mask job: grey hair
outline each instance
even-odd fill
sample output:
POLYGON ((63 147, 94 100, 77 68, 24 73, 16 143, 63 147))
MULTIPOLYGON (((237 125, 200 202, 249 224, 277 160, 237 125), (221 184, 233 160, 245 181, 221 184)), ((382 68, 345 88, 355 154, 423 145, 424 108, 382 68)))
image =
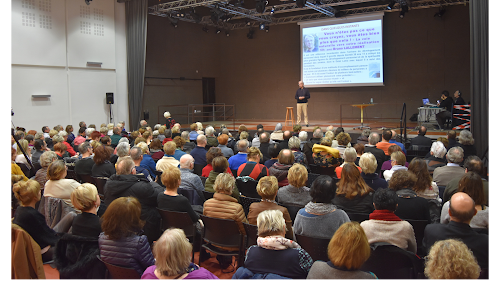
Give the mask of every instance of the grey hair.
POLYGON ((64 141, 63 137, 58 134, 57 134, 53 136, 52 139, 54 143, 64 142, 62 141, 64 141))
POLYGON ((379 141, 380 137, 379 139, 379 134, 375 132, 374 132, 369 135, 368 141, 370 145, 376 145, 379 141))
POLYGON ((247 140, 245 139, 241 139, 236 143, 238 151, 243 152, 247 151, 249 145, 247 140))
POLYGON ((137 146, 135 146, 130 149, 130 156, 132 159, 133 160, 139 160, 143 154, 141 148, 137 146))
POLYGON ((289 139, 288 144, 288 146, 290 149, 295 148, 299 148, 300 150, 300 142, 299 138, 295 137, 297 136, 293 136, 289 139))
POLYGON ((158 130, 154 130, 152 135, 154 136, 158 136, 159 135, 159 131, 158 130))
POLYGON ((228 134, 226 135, 230 136, 229 130, 227 128, 223 128, 221 132, 223 134, 228 134))
POLYGON ((92 128, 88 127, 90 128, 88 128, 85 130, 86 136, 89 136, 90 138, 91 133, 96 129, 92 128))
POLYGON ((120 157, 128 156, 129 154, 130 147, 128 142, 122 142, 118 144, 116 148, 116 154, 120 157))
POLYGON ((56 153, 52 151, 44 151, 46 152, 42 153, 39 160, 42 167, 47 167, 54 161, 58 159, 58 157, 56 153))
POLYGON ((58 134, 62 137, 66 136, 69 134, 67 132, 63 130, 64 131, 60 131, 58 134))
POLYGON ((275 131, 282 130, 282 124, 281 123, 277 123, 275 127, 275 131))
POLYGON ((43 132, 37 132, 35 135, 35 140, 40 139, 43 137, 43 132))
POLYGON ((299 134, 299 140, 302 141, 307 141, 308 135, 309 134, 305 131, 301 131, 299 134))
POLYGON ((363 129, 362 135, 366 137, 370 137, 369 136, 371 132, 370 129, 365 129, 364 131, 363 129))
POLYGON ((129 141, 126 137, 122 137, 119 141, 118 143, 127 143, 128 145, 129 141))
POLYGON ((352 147, 349 147, 345 149, 343 156, 345 162, 354 162, 356 160, 357 156, 356 150, 352 147))
POLYGON ((319 127, 318 129, 314 130, 313 135, 314 138, 321 138, 323 135, 322 131, 319 127))
POLYGON ((154 130, 158 130, 161 126, 161 124, 156 124, 153 129, 154 130))
POLYGON ((448 162, 459 164, 463 159, 464 153, 462 148, 460 147, 453 147, 448 151, 447 156, 448 162))
POLYGON ((467 130, 464 130, 460 132, 459 139, 459 143, 465 145, 472 145, 474 144, 474 140, 471 132, 467 130))
POLYGON ((211 126, 207 126, 205 130, 205 134, 208 136, 212 136, 213 135, 215 131, 213 127, 211 126))
POLYGON ((439 141, 437 141, 432 144, 431 149, 430 151, 434 154, 432 155, 438 158, 443 158, 445 155, 447 151, 443 143, 439 141))
POLYGON ((83 154, 87 152, 91 146, 89 142, 83 141, 85 142, 82 142, 78 147, 78 151, 79 149, 80 154, 83 154))
POLYGON ((184 140, 189 140, 189 132, 187 131, 183 131, 181 134, 181 138, 186 139, 184 140))

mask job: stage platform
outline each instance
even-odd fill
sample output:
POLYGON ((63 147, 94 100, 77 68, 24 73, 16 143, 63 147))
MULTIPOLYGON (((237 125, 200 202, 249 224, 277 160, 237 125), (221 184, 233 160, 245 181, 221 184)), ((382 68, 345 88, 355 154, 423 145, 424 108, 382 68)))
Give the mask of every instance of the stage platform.
MULTIPOLYGON (((292 130, 292 126, 287 124, 286 129, 284 120, 268 120, 246 119, 234 119, 236 120, 220 121, 212 121, 202 122, 204 128, 208 125, 212 125, 218 132, 222 123, 231 131, 237 131, 239 126, 243 124, 252 132, 256 131, 256 127, 258 124, 262 124, 267 132, 272 132, 278 122, 284 126, 283 130, 292 130)), ((369 122, 364 122, 363 125, 370 127, 372 131, 380 133, 385 129, 394 129, 400 135, 400 130, 399 121, 387 121, 369 120, 369 122)), ((335 128, 341 126, 340 120, 310 120, 309 127, 306 127, 305 124, 301 124, 303 131, 308 131, 311 135, 313 130, 317 125, 324 130, 331 125, 335 128)), ((344 131, 350 134, 352 139, 356 139, 361 134, 362 129, 354 129, 362 124, 358 120, 342 119, 342 125, 344 131)), ((418 122, 407 122, 406 126, 408 139, 418 136, 418 122)), ((449 130, 437 130, 433 127, 429 127, 426 136, 432 139, 436 139, 440 137, 446 137, 446 132, 449 130)), ((182 124, 180 128, 189 129, 189 124, 182 124)))

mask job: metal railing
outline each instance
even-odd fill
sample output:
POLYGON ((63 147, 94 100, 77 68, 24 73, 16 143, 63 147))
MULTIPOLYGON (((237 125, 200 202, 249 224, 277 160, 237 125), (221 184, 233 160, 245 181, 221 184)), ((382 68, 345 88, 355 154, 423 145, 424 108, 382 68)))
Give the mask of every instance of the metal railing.
POLYGON ((158 105, 158 120, 164 119, 163 114, 167 109, 170 112, 172 116, 178 123, 185 124, 190 124, 196 122, 207 122, 228 121, 232 121, 234 129, 235 125, 235 105, 227 105, 224 103, 212 103, 210 104, 196 104, 174 105, 158 105))

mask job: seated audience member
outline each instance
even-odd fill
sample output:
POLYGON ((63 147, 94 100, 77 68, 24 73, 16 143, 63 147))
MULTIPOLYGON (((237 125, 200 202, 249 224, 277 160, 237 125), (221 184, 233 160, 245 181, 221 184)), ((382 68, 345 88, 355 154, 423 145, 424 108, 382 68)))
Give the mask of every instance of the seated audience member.
POLYGON ((36 202, 40 201, 41 195, 40 185, 35 180, 30 180, 26 181, 19 181, 13 185, 13 192, 20 205, 16 210, 14 216, 12 223, 17 224, 27 232, 40 247, 43 261, 47 261, 52 260, 53 248, 59 239, 57 232, 61 231, 64 223, 61 222, 52 229, 47 226, 44 215, 43 215, 35 209, 36 202))
POLYGON ((63 136, 63 143, 67 148, 67 150, 69 154, 71 157, 76 155, 76 153, 73 148, 68 142, 67 139, 68 139, 68 135, 66 131, 60 131, 59 134, 62 138, 63 136))
POLYGON ((169 166, 179 167, 180 161, 176 159, 175 159, 174 155, 176 150, 176 146, 175 142, 171 141, 168 142, 167 141, 163 147, 163 149, 165 153, 163 157, 156 163, 156 170, 159 171, 164 171, 168 165, 169 166))
POLYGON ((26 181, 28 180, 24 173, 19 166, 19 165, 16 164, 14 160, 15 160, 16 156, 16 149, 12 147, 11 148, 11 174, 13 175, 17 175, 22 176, 23 180, 26 181))
POLYGON ((40 163, 39 160, 41 155, 46 151, 47 151, 47 147, 45 141, 41 139, 38 139, 34 141, 34 147, 35 151, 32 154, 32 163, 33 165, 36 163, 40 163))
POLYGON ((63 159, 69 157, 69 155, 67 151, 66 152, 67 147, 61 142, 56 142, 53 147, 54 151, 58 156, 59 161, 60 160, 65 160, 63 159))
MULTIPOLYGON (((436 140, 437 143, 438 141, 442 143, 443 144, 445 148, 449 148, 449 142, 447 138, 445 137, 438 137, 436 140)), ((431 155, 429 154, 429 152, 426 156, 426 157, 431 155)))
POLYGON ((276 177, 278 181, 279 187, 282 187, 288 185, 288 181, 287 177, 288 175, 288 171, 292 166, 294 163, 294 156, 291 150, 287 149, 284 149, 279 152, 278 157, 278 162, 274 163, 269 169, 269 174, 270 176, 274 176, 276 177))
MULTIPOLYGON (((229 164, 226 158, 221 156, 220 156, 213 158, 212 163, 213 169, 209 174, 208 178, 206 179, 205 184, 204 190, 210 192, 214 193, 215 191, 213 187, 213 186, 218 175, 225 172, 231 175, 233 174, 231 172, 227 172, 229 165, 229 164)), ((235 187, 231 196, 238 199, 239 197, 239 192, 237 188, 235 187)))
MULTIPOLYGON (((465 173, 474 172, 481 176, 483 185, 483 190, 486 201, 485 205, 489 206, 488 201, 488 194, 489 194, 488 190, 489 185, 487 180, 483 177, 484 173, 484 168, 483 161, 479 157, 475 156, 469 156, 465 161, 464 165, 465 173)), ((449 182, 446 187, 444 191, 443 198, 443 202, 449 201, 452 195, 458 191, 459 182, 463 175, 458 177, 457 177, 449 182)))
POLYGON ((430 151, 430 156, 425 158, 425 159, 429 173, 433 174, 434 170, 438 167, 440 167, 445 166, 447 161, 446 162, 445 156, 447 151, 445 146, 442 142, 438 141, 437 141, 432 144, 430 151))
POLYGON ((153 135, 151 131, 149 130, 148 130, 146 131, 142 134, 142 136, 145 140, 145 144, 146 143, 148 147, 151 142, 153 138, 153 135))
MULTIPOLYGON (((390 153, 389 155, 388 148, 393 144, 388 141, 390 141, 392 137, 392 131, 387 129, 383 131, 382 136, 382 140, 376 144, 376 147, 379 149, 383 150, 386 156, 392 155, 390 153)), ((402 152, 402 149, 401 150, 402 152)))
POLYGON ((181 179, 180 188, 188 189, 192 189, 201 191, 205 190, 203 184, 199 176, 193 173, 192 171, 194 167, 194 160, 192 156, 188 154, 181 156, 180 165, 181 179))
MULTIPOLYGON (((235 180, 232 175, 225 173, 220 173, 215 180, 214 187, 215 193, 211 199, 205 201, 203 208, 203 215, 210 217, 237 221, 241 233, 245 235, 245 231, 242 222, 248 223, 242 205, 239 204, 237 199, 231 196, 235 187, 235 180)), ((217 259, 222 269, 227 268, 232 262, 232 257, 229 257, 217 255, 217 259)))
POLYGON ((463 148, 455 146, 449 149, 446 156, 448 162, 446 166, 439 167, 434 170, 433 177, 433 181, 439 186, 445 186, 452 180, 458 177, 461 177, 466 170, 458 165, 463 161, 463 148))
POLYGON ((239 140, 236 145, 237 148, 239 152, 233 156, 231 156, 228 160, 230 169, 233 170, 238 170, 239 166, 244 163, 246 162, 247 158, 248 145, 248 141, 244 139, 243 140, 239 140))
POLYGON ((214 134, 215 133, 215 129, 211 126, 207 126, 205 130, 206 137, 207 141, 207 147, 217 147, 219 144, 217 139, 214 134))
POLYGON ((370 129, 364 129, 362 133, 357 139, 357 144, 360 144, 364 146, 366 144, 368 144, 368 139, 371 132, 370 129))
POLYGON ((450 147, 458 146, 459 144, 456 139, 457 135, 457 131, 455 130, 449 130, 447 133, 448 145, 445 147, 448 149, 452 148, 450 147))
POLYGON ((153 248, 153 254, 155 258, 155 264, 147 268, 140 279, 219 279, 209 271, 191 262, 191 254, 193 250, 193 246, 189 242, 182 229, 174 228, 168 228, 162 235, 153 248))
POLYGON ((74 189, 80 185, 80 183, 72 179, 66 179, 67 172, 67 168, 63 160, 56 160, 50 164, 48 168, 47 175, 48 180, 45 184, 44 193, 43 197, 52 197, 62 199, 69 205, 72 206, 70 198, 72 193, 74 189))
POLYGON ((300 141, 298 137, 292 136, 288 141, 288 148, 292 151, 294 155, 295 163, 298 163, 307 167, 307 160, 304 153, 300 151, 300 141))
POLYGON ((281 141, 283 140, 283 136, 282 125, 281 123, 277 123, 275 127, 275 130, 271 133, 270 138, 272 141, 277 142, 281 141))
POLYGON ((376 275, 371 272, 367 272, 359 270, 364 263, 370 257, 371 251, 365 232, 358 222, 346 222, 340 226, 331 239, 327 249, 328 253, 329 261, 327 262, 319 260, 314 262, 306 279, 377 279, 376 275))
POLYGON ((305 167, 295 162, 289 170, 288 176, 287 176, 289 184, 278 189, 277 197, 280 204, 303 207, 312 200, 312 199, 309 193, 309 187, 305 187, 308 181, 308 173, 305 167))
POLYGON ((141 219, 145 221, 144 232, 151 243, 160 236, 158 225, 160 222, 160 216, 156 209, 157 205, 157 197, 159 193, 163 192, 163 188, 155 182, 150 182, 145 178, 136 176, 135 164, 129 155, 117 162, 117 173, 109 178, 106 182, 104 194, 104 204, 108 207, 113 200, 121 197, 132 196, 138 199, 142 208, 141 219))
POLYGON ((475 148, 474 144, 474 140, 470 131, 466 130, 461 130, 459 137, 458 135, 459 141, 459 145, 463 150, 463 159, 465 159, 470 156, 476 156, 477 154, 476 148, 475 148))
POLYGON ((74 170, 76 174, 80 174, 91 175, 92 173, 92 169, 95 163, 93 159, 93 149, 91 145, 87 142, 84 142, 78 146, 79 151, 81 156, 81 159, 80 159, 75 162, 75 166, 74 170))
POLYGON ((177 136, 181 136, 180 128, 180 124, 178 123, 176 123, 171 130, 172 135, 171 138, 175 138, 177 136))
POLYGON ((28 141, 24 139, 20 139, 22 140, 19 140, 19 143, 22 149, 22 150, 19 147, 17 150, 17 155, 15 159, 15 162, 18 163, 22 163, 28 167, 28 169, 31 169, 31 166, 29 165, 27 160, 22 151, 23 151, 25 152, 29 160, 33 163, 32 160, 31 153, 31 149, 29 149, 28 145, 28 141))
POLYGON ((150 175, 148 170, 145 168, 140 166, 140 164, 143 159, 142 149, 139 147, 135 146, 130 149, 130 156, 131 158, 134 162, 136 172, 136 176, 144 177, 145 178, 150 182, 154 181, 154 179, 155 175, 150 175))
POLYGON ((278 156, 280 152, 279 144, 275 143, 272 143, 268 148, 268 152, 270 159, 265 161, 264 164, 268 169, 272 166, 274 165, 274 163, 278 162, 278 156))
POLYGON ((337 208, 331 201, 335 198, 335 185, 333 180, 330 176, 324 175, 320 175, 313 183, 310 189, 310 195, 313 199, 302 209, 300 209, 296 216, 293 227, 295 235, 296 234, 329 239, 343 223, 351 221, 343 210, 337 208))
POLYGON ((433 140, 427 137, 425 137, 427 130, 428 129, 424 126, 420 126, 418 130, 418 136, 411 139, 411 143, 412 147, 413 145, 425 147, 431 147, 433 140))
MULTIPOLYGON (((223 154, 224 157, 228 158, 234 155, 234 153, 232 149, 228 147, 227 146, 229 136, 225 134, 222 134, 217 137, 217 139, 219 144, 218 146, 223 154)), ((208 161, 207 162, 208 164, 208 161)))
POLYGON ((191 151, 190 155, 194 158, 195 162, 195 164, 203 166, 203 167, 207 165, 206 156, 206 151, 207 153, 206 147, 205 149, 207 143, 206 136, 202 135, 198 135, 197 140, 196 138, 197 146, 191 151))
POLYGON ((343 164, 338 167, 335 168, 336 175, 340 180, 341 176, 341 173, 344 165, 350 163, 356 166, 361 173, 362 171, 362 169, 355 164, 354 161, 355 161, 357 156, 355 148, 349 147, 344 150, 344 153, 342 157, 344 159, 343 164))
POLYGON ((147 169, 153 179, 155 178, 154 173, 156 169, 156 165, 155 161, 151 157, 148 145, 144 141, 140 141, 135 145, 141 148, 143 154, 143 158, 140 164, 140 166, 147 169))
POLYGON ((260 213, 257 219, 258 232, 257 245, 250 246, 247 251, 245 261, 245 267, 240 267, 234 275, 235 279, 242 278, 248 278, 243 276, 252 274, 254 278, 262 278, 281 279, 285 278, 296 279, 305 279, 313 263, 313 261, 309 254, 304 250, 294 241, 284 237, 286 231, 285 220, 280 210, 267 210, 260 213))
POLYGON ((55 152, 51 151, 46 151, 41 155, 40 159, 40 163, 42 168, 37 171, 35 175, 35 180, 39 183, 42 190, 44 189, 45 185, 45 184, 48 180, 48 178, 47 174, 49 165, 56 160, 58 160, 57 155, 55 152))
POLYGON ((258 148, 254 147, 249 147, 247 155, 247 162, 239 166, 237 173, 237 177, 249 177, 257 181, 258 181, 265 176, 269 176, 269 172, 268 168, 260 163, 260 159, 262 158, 262 154, 258 148))
POLYGON ((118 266, 135 269, 141 276, 145 269, 154 264, 154 258, 146 235, 139 235, 141 229, 143 228, 144 222, 141 218, 141 203, 134 197, 130 196, 128 197, 120 197, 111 202, 102 218, 101 226, 103 231, 99 237, 99 242, 100 256, 103 261, 118 266))
POLYGON ((156 161, 160 160, 164 155, 163 146, 160 140, 156 138, 157 139, 153 139, 150 145, 150 151, 152 159, 156 161))
POLYGON ((167 188, 164 192, 158 194, 157 199, 158 208, 164 210, 180 212, 184 212, 188 213, 193 223, 198 221, 199 217, 195 212, 190 204, 189 200, 185 197, 178 194, 178 188, 181 182, 181 175, 180 170, 176 167, 169 165, 163 172, 161 176, 162 183, 167 188))
POLYGON ((381 167, 384 161, 386 161, 387 157, 384 151, 376 147, 377 143, 378 143, 380 138, 378 133, 374 132, 372 132, 369 136, 368 140, 368 144, 365 145, 365 152, 369 152, 373 154, 375 157, 377 161, 377 166, 376 173, 380 175, 381 173, 381 167))
POLYGON ((419 197, 413 189, 417 181, 415 174, 405 170, 400 170, 395 172, 389 184, 389 188, 396 192, 398 199, 398 207, 395 213, 397 216, 403 219, 426 220, 430 223, 432 222, 430 217, 429 202, 425 198, 419 197))
POLYGON ((102 233, 100 220, 98 215, 98 211, 101 204, 101 200, 99 197, 97 189, 93 184, 88 183, 84 183, 74 189, 71 195, 71 201, 76 210, 80 210, 82 214, 78 214, 73 220, 72 227, 72 234, 75 235, 94 238, 98 238, 101 232, 102 233))
POLYGON ((92 177, 105 177, 109 178, 112 175, 117 173, 115 167, 109 160, 112 153, 112 148, 104 146, 98 146, 94 151, 94 156, 93 160, 95 163, 92 168, 92 177))
POLYGON ((429 253, 426 257, 424 275, 430 279, 478 279, 480 275, 481 269, 471 250, 461 241, 457 239, 447 239, 436 242, 431 248, 429 253))
MULTIPOLYGON (((304 145, 309 142, 308 139, 308 133, 305 131, 301 131, 300 133, 299 131, 298 137, 300 141, 300 151, 304 152, 304 145)), ((311 146, 312 148, 312 145, 311 146)), ((307 157, 306 158, 307 160, 307 157)))
POLYGON ((396 215, 395 212, 398 207, 398 199, 397 195, 392 189, 378 189, 373 196, 373 202, 375 209, 370 215, 368 220, 361 222, 361 226, 366 234, 369 243, 386 242, 411 252, 416 253, 417 249, 417 245, 413 228, 409 222, 401 220, 401 218, 396 215))
MULTIPOLYGON (((457 192, 461 192, 465 193, 471 197, 475 204, 475 208, 477 212, 470 222, 470 226, 473 228, 489 228, 489 211, 488 206, 485 205, 486 201, 483 190, 483 183, 481 177, 477 173, 473 172, 468 172, 460 179, 459 186, 457 192)), ((450 201, 448 201, 442 206, 441 217, 440 223, 449 223, 450 219, 449 211, 449 207, 450 201)))
POLYGON ((373 203, 372 199, 373 195, 373 189, 366 184, 361 175, 357 167, 351 163, 347 163, 342 170, 342 175, 339 182, 337 183, 336 196, 332 202, 339 208, 348 213, 362 213, 367 214, 373 212, 373 203))
POLYGON ((188 154, 196 147, 196 143, 194 142, 197 140, 191 141, 189 139, 189 134, 191 134, 187 131, 183 131, 181 134, 181 138, 185 141, 182 151, 188 154))
POLYGON ((117 126, 112 129, 112 135, 110 135, 111 142, 111 146, 115 148, 121 138, 121 127, 119 127, 117 126))
POLYGON ((283 141, 279 142, 280 149, 288 149, 289 147, 289 141, 292 136, 292 134, 289 130, 285 130, 283 134, 283 141))
POLYGON ((427 199, 434 199, 440 202, 442 201, 439 195, 439 191, 438 187, 435 182, 432 181, 432 176, 430 176, 427 166, 426 161, 420 158, 414 158, 408 167, 408 171, 413 173, 417 177, 417 181, 413 188, 417 195, 418 196, 427 199))
MULTIPOLYGON (((155 138, 158 139, 160 143, 160 147, 164 145, 163 141, 164 141, 166 137, 165 132, 167 130, 164 124, 158 128, 158 136, 155 138)), ((170 130, 169 135, 169 137, 172 141, 171 135, 172 133, 170 129, 168 130, 170 130)), ((166 140, 169 141, 171 140, 166 140)), ((161 151, 161 148, 160 149, 161 151)))
POLYGON ((268 210, 280 210, 282 213, 286 223, 286 238, 293 240, 292 221, 287 208, 279 205, 275 201, 278 190, 278 183, 275 177, 269 176, 265 176, 259 180, 256 190, 261 197, 263 202, 256 202, 251 204, 249 208, 248 219, 250 224, 257 225, 257 218, 259 214, 263 211, 268 210))
POLYGON ((355 161, 354 162, 358 167, 359 165, 359 161, 361 156, 363 155, 365 146, 362 144, 358 143, 353 146, 353 147, 356 151, 356 156, 357 156, 355 161))
POLYGON ((183 148, 185 144, 186 143, 184 139, 179 136, 175 136, 173 140, 176 145, 176 149, 174 154, 174 158, 180 161, 180 158, 187 153, 183 151, 183 148))
POLYGON ((397 141, 397 134, 395 130, 391 130, 392 136, 390 141, 389 139, 389 143, 398 145, 402 150, 402 151, 406 156, 407 154, 407 152, 403 143, 397 141))
POLYGON ((255 132, 253 137, 251 141, 251 146, 254 147, 260 148, 260 136, 264 131, 263 126, 262 124, 258 124, 257 127, 257 131, 255 132))
MULTIPOLYGON (((210 173, 213 169, 212 162, 214 158, 219 156, 223 156, 223 154, 220 148, 218 147, 210 147, 207 152, 206 154, 207 164, 202 170, 202 177, 208 177, 210 173)), ((231 173, 231 171, 228 167, 228 172, 231 173)))
POLYGON ((375 157, 372 153, 368 152, 363 154, 360 158, 359 165, 362 169, 361 176, 367 185, 375 191, 379 188, 387 188, 388 184, 387 181, 379 177, 379 175, 375 172, 377 168, 377 161, 375 157))
MULTIPOLYGON (((390 170, 391 170, 392 166, 392 160, 390 159, 386 160, 388 161, 383 162, 381 169, 381 171, 390 170)), ((389 154, 387 155, 392 155, 392 153, 398 151, 403 152, 401 148, 398 146, 394 144, 390 146, 387 148, 389 154)), ((405 165, 403 166, 408 167, 409 165, 409 163, 405 161, 405 165)))
POLYGON ((335 148, 339 151, 339 156, 342 157, 343 157, 344 150, 349 146, 350 146, 351 138, 349 134, 344 132, 341 132, 336 135, 336 140, 338 144, 339 145, 335 148))
POLYGON ((248 134, 248 128, 243 124, 242 124, 238 127, 238 131, 235 137, 235 140, 247 139, 248 141, 248 136, 247 134, 246 138, 242 138, 241 135, 242 132, 247 132, 248 134))
POLYGON ((299 134, 302 128, 300 124, 296 124, 292 127, 293 131, 293 136, 298 137, 299 134))
POLYGON ((428 253, 430 249, 437 241, 449 239, 461 239, 473 253, 478 263, 481 268, 488 268, 488 250, 489 248, 488 235, 479 233, 473 230, 470 226, 470 222, 477 212, 474 201, 468 194, 461 192, 457 192, 452 197, 450 201, 449 208, 450 222, 447 224, 428 224, 425 229, 423 243, 423 245, 426 249, 428 253))
POLYGON ((314 144, 312 148, 314 164, 324 167, 335 167, 339 165, 339 161, 336 159, 341 157, 337 148, 331 148, 332 142, 329 138, 323 137, 320 144, 314 144))
POLYGON ((386 181, 390 181, 392 176, 395 171, 402 170, 406 171, 409 169, 405 166, 406 162, 407 164, 405 155, 400 151, 396 151, 391 154, 391 169, 383 172, 383 175, 386 181))
POLYGON ((73 145, 76 147, 80 145, 81 143, 85 142, 86 138, 86 127, 80 127, 78 132, 79 134, 80 135, 76 136, 73 142, 73 145))
POLYGON ((263 132, 259 134, 259 148, 261 151, 263 155, 263 159, 261 159, 261 164, 264 164, 267 160, 271 159, 271 158, 268 151, 271 144, 270 141, 270 135, 268 132, 264 132, 262 129, 263 132))

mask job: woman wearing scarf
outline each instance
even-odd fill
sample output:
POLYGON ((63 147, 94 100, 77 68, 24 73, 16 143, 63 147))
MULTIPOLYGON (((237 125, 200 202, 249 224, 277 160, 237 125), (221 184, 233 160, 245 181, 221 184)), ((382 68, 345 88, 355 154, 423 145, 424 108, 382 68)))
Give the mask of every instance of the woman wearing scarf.
POLYGON ((295 219, 293 228, 295 234, 321 238, 330 239, 339 227, 344 223, 350 221, 350 220, 346 213, 332 204, 332 200, 335 196, 335 184, 332 178, 326 175, 321 175, 313 183, 309 192, 313 200, 305 206, 306 207, 299 210, 295 219))
POLYGON ((245 268, 241 268, 234 274, 238 276, 246 269, 250 271, 254 274, 275 274, 283 277, 295 279, 305 279, 313 263, 313 261, 309 254, 304 250, 295 242, 284 237, 286 232, 286 226, 283 214, 280 210, 267 210, 260 213, 257 218, 258 234, 257 245, 252 246, 248 249, 245 261, 245 268))
POLYGON ((373 201, 375 209, 369 216, 370 219, 362 222, 361 226, 364 230, 370 244, 378 242, 386 242, 394 245, 411 252, 416 253, 417 249, 417 246, 413 228, 409 222, 401 220, 394 212, 398 206, 398 196, 394 190, 383 188, 379 188, 375 193, 373 197, 373 201))

